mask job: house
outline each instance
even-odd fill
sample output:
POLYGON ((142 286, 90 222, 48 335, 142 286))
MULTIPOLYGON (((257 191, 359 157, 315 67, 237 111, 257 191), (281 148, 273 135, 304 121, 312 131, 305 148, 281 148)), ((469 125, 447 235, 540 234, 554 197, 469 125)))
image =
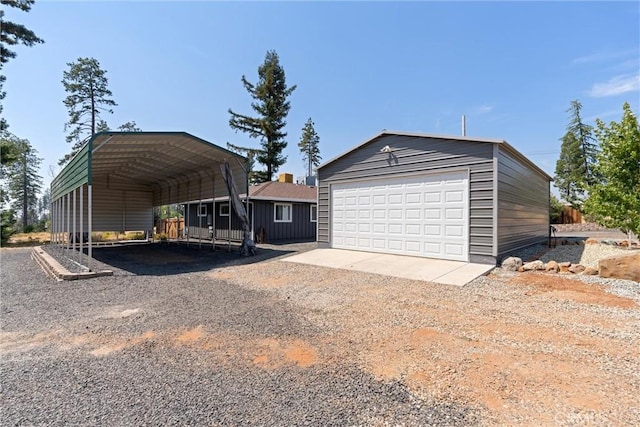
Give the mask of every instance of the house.
POLYGON ((385 130, 318 167, 318 246, 494 264, 515 249, 536 243, 548 237, 549 227, 549 189, 551 177, 505 141, 461 136, 443 136, 385 130))
MULTIPOLYGON (((258 243, 285 241, 316 240, 317 206, 317 187, 292 183, 292 175, 281 173, 279 182, 267 182, 249 186, 249 204, 248 213, 252 227, 254 240, 258 243)), ((212 238, 224 240, 242 240, 242 229, 240 219, 230 206, 228 197, 221 197, 200 202, 192 202, 185 206, 186 227, 190 238, 212 238)), ((239 195, 244 202, 246 198, 246 192, 239 195)))

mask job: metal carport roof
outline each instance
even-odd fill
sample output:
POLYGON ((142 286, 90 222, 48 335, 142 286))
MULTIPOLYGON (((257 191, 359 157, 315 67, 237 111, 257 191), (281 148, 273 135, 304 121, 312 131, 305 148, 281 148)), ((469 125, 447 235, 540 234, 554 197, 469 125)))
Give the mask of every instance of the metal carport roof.
MULTIPOLYGON (((102 132, 94 135, 83 148, 56 177, 51 184, 52 200, 56 200, 65 194, 84 184, 121 181, 154 190, 154 206, 188 201, 189 195, 186 191, 186 185, 208 178, 213 179, 221 178, 219 166, 227 160, 231 167, 237 184, 240 189, 245 188, 246 175, 244 169, 246 160, 244 157, 185 132, 102 132)), ((227 190, 223 184, 215 187, 215 197, 227 195, 227 190)))
POLYGON ((88 244, 88 257, 92 258, 92 231, 103 231, 150 230, 153 226, 152 207, 157 206, 227 196, 228 192, 220 166, 228 162, 237 187, 242 191, 247 189, 246 158, 223 148, 184 132, 102 132, 94 135, 53 180, 51 186, 51 243, 74 250, 79 245, 81 255, 84 242, 88 244))

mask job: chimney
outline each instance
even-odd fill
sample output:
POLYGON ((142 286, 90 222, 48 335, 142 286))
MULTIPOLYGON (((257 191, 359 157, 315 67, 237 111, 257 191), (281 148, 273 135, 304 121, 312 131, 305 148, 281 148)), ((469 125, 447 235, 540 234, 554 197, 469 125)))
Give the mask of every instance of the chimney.
POLYGON ((466 119, 465 115, 462 115, 462 136, 466 136, 466 119))
POLYGON ((287 173, 280 173, 279 175, 278 182, 289 183, 293 183, 293 174, 287 173))

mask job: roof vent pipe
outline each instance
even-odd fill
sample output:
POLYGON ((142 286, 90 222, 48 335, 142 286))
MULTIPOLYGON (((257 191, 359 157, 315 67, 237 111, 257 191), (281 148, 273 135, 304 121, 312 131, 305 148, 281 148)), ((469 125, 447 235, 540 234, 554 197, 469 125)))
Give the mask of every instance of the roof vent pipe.
POLYGON ((466 119, 465 115, 462 115, 462 136, 466 136, 466 119))

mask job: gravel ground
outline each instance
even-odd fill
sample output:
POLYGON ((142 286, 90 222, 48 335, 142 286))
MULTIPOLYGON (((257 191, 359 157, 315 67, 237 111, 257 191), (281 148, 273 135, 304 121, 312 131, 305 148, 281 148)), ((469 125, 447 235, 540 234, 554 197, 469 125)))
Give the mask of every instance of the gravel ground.
MULTIPOLYGON (((609 293, 615 285, 592 278, 594 283, 541 274, 508 274, 497 271, 462 288, 279 261, 293 250, 290 245, 262 247, 257 257, 243 258, 234 253, 153 244, 138 252, 132 248, 102 248, 95 252, 99 266, 114 269, 114 276, 73 282, 54 282, 29 257, 29 249, 1 249, 0 358, 2 407, 0 425, 465 425, 640 425, 640 362, 636 356, 640 343, 640 290, 625 282, 615 294, 609 293)), ((296 246, 296 250, 312 249, 314 244, 296 246)))

